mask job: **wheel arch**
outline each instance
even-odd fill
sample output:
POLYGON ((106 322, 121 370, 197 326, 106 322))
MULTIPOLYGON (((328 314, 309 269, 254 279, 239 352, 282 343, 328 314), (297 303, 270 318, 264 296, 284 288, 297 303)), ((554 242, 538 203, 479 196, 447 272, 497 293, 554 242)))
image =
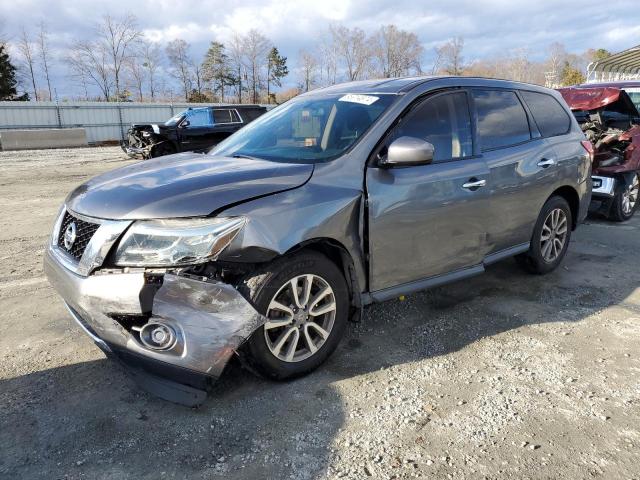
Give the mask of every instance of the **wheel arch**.
POLYGON ((338 267, 342 271, 349 289, 349 296, 351 305, 353 310, 350 316, 353 320, 355 312, 359 315, 362 305, 361 290, 355 268, 355 264, 353 259, 347 248, 337 240, 325 237, 322 237, 305 240, 290 248, 285 254, 286 255, 302 250, 308 250, 315 251, 324 255, 338 267))
POLYGON ((580 200, 579 195, 575 188, 569 185, 565 185, 560 187, 553 191, 551 195, 548 197, 547 201, 554 196, 558 196, 565 199, 569 205, 571 211, 572 217, 572 230, 575 230, 578 224, 578 220, 580 205, 580 200))

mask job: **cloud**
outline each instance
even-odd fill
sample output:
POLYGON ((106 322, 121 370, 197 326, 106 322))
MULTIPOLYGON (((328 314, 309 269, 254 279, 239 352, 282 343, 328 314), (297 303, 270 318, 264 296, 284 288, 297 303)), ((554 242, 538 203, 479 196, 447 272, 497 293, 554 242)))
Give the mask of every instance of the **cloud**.
MULTIPOLYGON (((5 33, 16 38, 23 23, 28 29, 41 20, 47 21, 55 49, 62 52, 74 39, 90 37, 93 23, 103 14, 131 11, 138 16, 140 25, 150 39, 161 43, 181 37, 191 43, 193 53, 198 57, 204 54, 211 40, 227 42, 236 31, 241 33, 253 28, 260 30, 290 59, 296 59, 300 49, 313 49, 332 22, 373 32, 383 25, 392 23, 417 34, 426 51, 425 65, 429 65, 434 47, 457 35, 465 38, 464 56, 467 61, 500 56, 509 51, 526 48, 532 58, 537 60, 545 58, 549 44, 556 41, 565 44, 568 51, 578 53, 590 48, 604 48, 617 52, 640 42, 640 11, 637 7, 637 0, 617 0, 615 7, 605 5, 600 0, 515 2, 511 0, 459 0, 420 2, 413 0, 186 0, 94 0, 90 2, 63 0, 14 0, 0 2, 0 18, 4 20, 5 33)), ((64 61, 57 61, 55 74, 61 83, 65 81, 64 61)))

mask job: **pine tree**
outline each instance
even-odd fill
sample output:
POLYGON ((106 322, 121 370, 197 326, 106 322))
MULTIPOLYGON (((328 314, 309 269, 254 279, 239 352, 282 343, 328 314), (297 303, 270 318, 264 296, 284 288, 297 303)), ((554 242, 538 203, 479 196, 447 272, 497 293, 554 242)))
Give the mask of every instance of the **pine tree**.
POLYGON ((212 90, 214 94, 219 93, 221 102, 224 102, 224 96, 225 86, 233 85, 235 81, 232 74, 230 65, 229 58, 225 51, 225 46, 221 43, 213 41, 211 44, 205 56, 202 66, 204 80, 212 85, 212 90))
POLYGON ((28 93, 18 97, 16 87, 17 83, 16 76, 16 68, 11 62, 5 46, 4 44, 0 44, 0 100, 17 100, 24 101, 29 100, 28 93))
POLYGON ((288 73, 288 69, 286 65, 287 58, 280 55, 277 48, 273 47, 270 51, 267 58, 267 94, 268 102, 271 103, 272 97, 270 90, 270 85, 273 84, 279 87, 282 85, 281 81, 288 73))

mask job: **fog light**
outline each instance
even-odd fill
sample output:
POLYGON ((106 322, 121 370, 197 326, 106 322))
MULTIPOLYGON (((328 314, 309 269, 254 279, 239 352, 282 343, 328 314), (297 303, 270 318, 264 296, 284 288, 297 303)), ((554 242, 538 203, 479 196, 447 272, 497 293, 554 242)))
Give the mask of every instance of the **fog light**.
POLYGON ((147 348, 155 350, 167 350, 173 347, 176 342, 176 334, 173 328, 165 324, 155 322, 144 325, 140 331, 140 340, 147 348))

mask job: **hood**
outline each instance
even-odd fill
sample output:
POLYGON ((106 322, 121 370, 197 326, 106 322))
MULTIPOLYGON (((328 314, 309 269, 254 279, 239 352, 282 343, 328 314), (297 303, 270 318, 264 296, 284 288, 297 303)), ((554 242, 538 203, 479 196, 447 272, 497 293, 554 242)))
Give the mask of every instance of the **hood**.
POLYGON ((609 106, 614 106, 616 111, 636 117, 640 115, 637 109, 626 92, 620 88, 608 87, 570 87, 558 89, 571 110, 586 111, 597 110, 609 106))
POLYGON ((190 153, 183 153, 141 162, 111 171, 94 178, 76 188, 67 197, 66 204, 69 209, 83 215, 107 219, 139 219, 205 216, 232 204, 298 187, 304 184, 312 174, 314 165, 270 162, 265 160, 222 157, 190 153))

